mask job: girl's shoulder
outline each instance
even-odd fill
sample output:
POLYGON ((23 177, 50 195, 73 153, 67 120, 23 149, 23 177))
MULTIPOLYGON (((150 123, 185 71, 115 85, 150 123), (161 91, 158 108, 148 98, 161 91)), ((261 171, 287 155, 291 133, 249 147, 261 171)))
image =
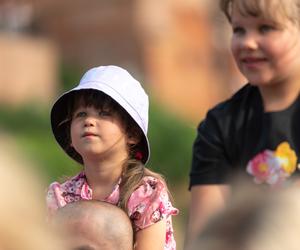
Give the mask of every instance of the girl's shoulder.
POLYGON ((134 223, 137 228, 142 229, 162 219, 169 217, 170 215, 174 215, 178 214, 178 209, 174 208, 171 202, 165 182, 161 179, 151 176, 146 176, 142 178, 142 182, 138 188, 132 193, 128 201, 128 213, 131 219, 134 223))
POLYGON ((145 199, 152 199, 156 196, 160 196, 164 197, 168 194, 166 185, 164 181, 156 177, 152 176, 144 176, 141 182, 141 183, 130 196, 130 200, 139 200, 140 198, 145 199))
POLYGON ((75 176, 68 179, 61 183, 56 181, 50 184, 48 188, 47 193, 46 200, 48 209, 51 210, 56 210, 57 208, 65 206, 68 203, 85 198, 88 199, 91 195, 91 191, 88 186, 85 177, 84 173, 80 173, 75 176))
POLYGON ((153 176, 144 176, 142 180, 142 182, 141 186, 150 187, 153 189, 160 188, 168 189, 167 188, 165 182, 161 179, 157 177, 153 176))
POLYGON ((50 191, 54 189, 67 190, 68 190, 71 192, 74 190, 72 189, 83 185, 85 181, 85 176, 83 172, 80 172, 80 173, 72 177, 64 177, 62 181, 55 181, 50 184, 48 190, 50 191))
POLYGON ((169 199, 169 195, 167 186, 164 180, 161 178, 153 176, 144 176, 138 188, 132 193, 131 197, 135 197, 134 196, 151 198, 160 197, 160 198, 169 199))

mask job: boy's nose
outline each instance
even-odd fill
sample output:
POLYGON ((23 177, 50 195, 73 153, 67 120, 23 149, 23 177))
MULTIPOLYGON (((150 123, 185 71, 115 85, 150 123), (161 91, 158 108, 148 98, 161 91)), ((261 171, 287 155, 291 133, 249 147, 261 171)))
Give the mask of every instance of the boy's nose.
POLYGON ((244 49, 254 50, 258 48, 258 42, 255 36, 251 35, 246 35, 248 36, 245 36, 241 42, 241 47, 244 49))

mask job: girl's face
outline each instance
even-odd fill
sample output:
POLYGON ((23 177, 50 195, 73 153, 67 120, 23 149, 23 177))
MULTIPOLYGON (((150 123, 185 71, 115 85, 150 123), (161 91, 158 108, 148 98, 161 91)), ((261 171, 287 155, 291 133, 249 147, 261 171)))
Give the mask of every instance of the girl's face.
POLYGON ((295 24, 287 20, 282 26, 272 21, 259 16, 242 15, 233 5, 232 18, 231 16, 233 32, 231 47, 234 58, 240 70, 248 80, 248 81, 254 85, 263 86, 273 84, 284 83, 291 77, 299 71, 300 47, 300 36, 299 27, 295 24))
POLYGON ((125 160, 128 156, 128 143, 130 143, 125 132, 125 129, 122 123, 121 118, 117 112, 103 109, 101 110, 91 106, 79 106, 73 113, 70 130, 72 145, 75 149, 82 157, 84 161, 88 159, 107 159, 119 161, 125 160))

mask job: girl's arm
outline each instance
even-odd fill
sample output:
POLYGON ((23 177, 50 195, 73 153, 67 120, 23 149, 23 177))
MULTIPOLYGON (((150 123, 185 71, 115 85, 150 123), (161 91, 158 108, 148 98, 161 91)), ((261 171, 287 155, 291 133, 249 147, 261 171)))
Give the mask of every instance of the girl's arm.
POLYGON ((164 219, 144 229, 140 230, 136 233, 136 242, 134 250, 163 250, 164 248, 166 236, 166 220, 164 219))

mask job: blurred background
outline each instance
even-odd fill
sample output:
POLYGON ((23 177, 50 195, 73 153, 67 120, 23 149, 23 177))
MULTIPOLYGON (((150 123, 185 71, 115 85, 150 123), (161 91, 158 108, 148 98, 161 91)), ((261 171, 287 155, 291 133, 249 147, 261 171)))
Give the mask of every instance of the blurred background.
POLYGON ((196 128, 208 109, 228 97, 244 83, 244 79, 237 71, 230 54, 229 43, 231 31, 225 19, 218 9, 217 1, 203 0, 27 0, 0 0, 0 132, 5 135, 1 139, 9 138, 18 146, 18 150, 24 154, 47 184, 64 176, 69 176, 78 172, 80 167, 63 153, 56 143, 51 133, 49 114, 51 106, 60 93, 77 85, 83 73, 90 67, 113 64, 124 67, 134 75, 143 85, 150 97, 150 114, 149 135, 152 152, 148 167, 163 174, 166 178, 174 198, 174 205, 180 209, 180 214, 174 220, 178 249, 182 247, 189 202, 188 175, 191 161, 193 141, 196 135, 196 128))

